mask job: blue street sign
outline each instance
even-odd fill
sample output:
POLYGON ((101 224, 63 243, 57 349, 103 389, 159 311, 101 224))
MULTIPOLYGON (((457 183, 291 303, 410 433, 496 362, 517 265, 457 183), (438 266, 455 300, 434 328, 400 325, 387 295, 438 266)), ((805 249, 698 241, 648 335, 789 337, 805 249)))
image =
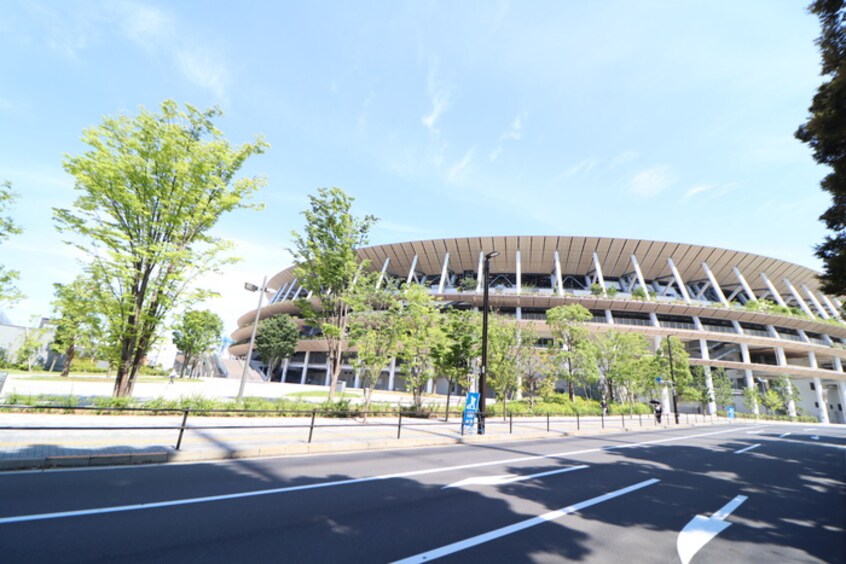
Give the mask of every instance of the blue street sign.
POLYGON ((466 428, 472 429, 475 423, 476 415, 478 409, 480 397, 480 393, 468 393, 466 397, 465 407, 463 417, 462 425, 466 428))
POLYGON ((661 384, 663 381, 662 377, 659 376, 655 378, 656 383, 661 384))
POLYGON ((735 407, 733 406, 728 406, 726 409, 727 416, 730 420, 735 418, 735 407))

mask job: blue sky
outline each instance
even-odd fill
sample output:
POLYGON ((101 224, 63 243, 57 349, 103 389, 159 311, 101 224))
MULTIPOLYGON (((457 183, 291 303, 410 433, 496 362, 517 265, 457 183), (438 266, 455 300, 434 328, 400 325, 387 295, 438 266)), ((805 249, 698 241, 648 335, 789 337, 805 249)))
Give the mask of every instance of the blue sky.
POLYGON ((29 297, 6 312, 18 325, 50 312, 53 282, 69 282, 80 269, 53 227, 51 208, 73 203, 73 179, 62 170, 62 155, 82 153, 81 132, 107 116, 155 107, 167 97, 201 107, 219 105, 225 113, 218 126, 237 144, 262 133, 272 148, 249 162, 243 173, 265 175, 269 183, 256 197, 266 209, 233 213, 218 224, 216 234, 234 240, 243 261, 222 276, 204 280, 223 297, 207 305, 223 317, 228 332, 256 300, 242 286, 290 266, 290 230, 301 228, 308 195, 320 186, 339 186, 356 198, 355 211, 381 217, 370 238, 373 244, 438 237, 542 234, 620 236, 713 245, 773 256, 819 269, 812 248, 825 234, 817 218, 829 203, 817 185, 825 172, 793 136, 820 81, 816 18, 806 13, 804 1, 464 1, 367 2, 7 1, 0 6, 0 180, 10 180, 20 196, 13 213, 26 232, 0 245, 0 264, 21 271, 21 287, 29 297))

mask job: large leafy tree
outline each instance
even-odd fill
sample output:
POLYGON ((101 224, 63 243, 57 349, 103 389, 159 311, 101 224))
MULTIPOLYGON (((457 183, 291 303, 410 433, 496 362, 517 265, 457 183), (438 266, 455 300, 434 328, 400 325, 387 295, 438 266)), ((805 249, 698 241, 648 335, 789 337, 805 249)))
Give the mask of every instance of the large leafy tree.
POLYGON ((693 381, 693 375, 690 369, 689 354, 680 339, 667 337, 661 341, 655 353, 655 361, 654 366, 656 373, 660 377, 672 387, 672 391, 678 398, 696 400, 698 396, 693 381), (669 350, 667 343, 669 339, 669 350), (669 361, 672 356, 672 362, 669 361))
POLYGON ((532 357, 535 353, 534 346, 537 340, 534 328, 530 325, 522 327, 512 320, 501 315, 492 315, 490 319, 488 337, 487 375, 486 381, 495 394, 498 402, 502 407, 503 416, 506 415, 507 402, 520 387, 520 377, 531 371, 538 366, 532 362, 532 357))
POLYGON ((469 389, 474 379, 473 365, 480 356, 481 326, 481 317, 479 313, 471 310, 448 309, 442 316, 442 325, 445 338, 432 351, 436 369, 449 383, 447 394, 446 412, 448 419, 452 385, 456 384, 461 388, 465 390, 469 389))
POLYGON ((609 330, 598 334, 594 338, 596 346, 598 365, 605 384, 602 395, 610 401, 620 400, 624 397, 631 402, 633 398, 632 392, 639 390, 638 382, 641 378, 641 371, 644 366, 640 359, 649 354, 648 342, 644 336, 636 333, 609 330))
POLYGON ((691 393, 691 399, 695 399, 706 409, 710 401, 714 401, 717 406, 724 408, 733 403, 733 393, 730 379, 724 368, 718 368, 711 370, 711 378, 713 390, 713 397, 708 388, 705 367, 701 366, 696 366, 691 369, 693 380, 693 387, 696 391, 691 393))
POLYGON ((434 298, 423 285, 412 284, 402 288, 402 308, 400 314, 400 337, 401 347, 398 357, 402 362, 406 388, 412 391, 414 407, 419 410, 422 406, 422 395, 428 381, 434 377, 434 364, 432 352, 440 346, 444 338, 443 328, 440 322, 441 313, 434 298))
POLYGON ((231 145, 213 123, 221 113, 218 109, 201 111, 187 104, 182 111, 174 101, 165 101, 157 114, 144 109, 135 117, 106 118, 101 125, 85 130, 83 140, 90 148, 82 155, 65 157, 64 168, 77 179, 75 187, 80 194, 72 209, 54 209, 58 229, 77 236, 73 243, 89 256, 88 270, 95 282, 98 308, 108 316, 112 361, 117 365, 114 396, 131 396, 136 376, 167 314, 177 305, 189 304, 209 294, 189 287, 197 276, 233 261, 225 253, 232 244, 210 234, 222 214, 250 206, 248 199, 263 183, 262 178, 235 178, 246 159, 265 150, 267 144, 261 139, 238 146, 231 145))
POLYGON ((287 314, 273 316, 260 322, 255 339, 255 349, 268 368, 268 378, 272 378, 274 370, 280 363, 294 354, 300 333, 296 322, 287 314))
POLYGON ((828 79, 820 85, 809 109, 811 116, 795 133, 796 137, 810 146, 815 160, 820 164, 831 167, 832 171, 821 180, 821 188, 832 196, 832 205, 819 217, 831 232, 816 249, 817 256, 823 260, 825 270, 821 278, 824 290, 837 295, 846 295, 846 2, 842 0, 816 0, 809 5, 809 11, 818 16, 822 27, 821 34, 817 41, 821 51, 822 63, 821 74, 828 79))
POLYGON ((65 361, 61 375, 65 377, 69 375, 73 361, 80 350, 93 354, 98 347, 104 331, 104 317, 98 313, 94 297, 93 281, 87 276, 79 276, 67 284, 54 284, 54 292, 55 298, 53 302, 55 332, 51 346, 55 352, 65 355, 65 361))
POLYGON ((208 310, 193 310, 185 312, 179 320, 173 332, 173 343, 183 355, 183 360, 180 372, 180 377, 184 376, 185 371, 189 366, 192 372, 203 354, 207 352, 220 342, 223 329, 223 322, 218 315, 208 310))
POLYGON ((349 324, 349 342, 357 351, 353 362, 358 372, 361 386, 364 390, 364 399, 365 421, 371 404, 372 392, 382 372, 400 352, 400 336, 402 328, 400 319, 401 301, 396 288, 391 284, 380 287, 376 285, 375 273, 362 276, 366 279, 357 281, 348 299, 351 308, 349 324))
MULTIPOLYGON (((0 243, 11 235, 21 233, 21 227, 9 216, 1 214, 8 212, 18 195, 12 191, 11 183, 7 182, 3 182, 0 186, 0 243)), ((0 263, 0 306, 5 302, 13 303, 24 297, 15 285, 20 273, 16 271, 7 269, 0 263)))
POLYGON ((589 338, 589 331, 585 325, 592 317, 591 312, 579 304, 555 306, 547 311, 547 323, 550 329, 556 351, 557 363, 559 367, 559 375, 567 381, 569 397, 571 401, 575 399, 575 385, 581 381, 585 387, 598 377, 596 362, 596 348, 589 338))
POLYGON ((346 345, 349 304, 347 297, 358 273, 366 266, 357 258, 357 249, 366 243, 369 231, 376 218, 367 214, 363 219, 352 216, 351 209, 354 199, 338 188, 319 188, 317 195, 309 196, 310 208, 304 211, 305 225, 303 233, 293 232, 295 272, 300 284, 314 296, 313 301, 301 300, 299 304, 302 315, 310 325, 320 330, 327 344, 328 359, 330 364, 330 380, 329 401, 333 400, 337 382, 342 366, 343 355, 346 345))

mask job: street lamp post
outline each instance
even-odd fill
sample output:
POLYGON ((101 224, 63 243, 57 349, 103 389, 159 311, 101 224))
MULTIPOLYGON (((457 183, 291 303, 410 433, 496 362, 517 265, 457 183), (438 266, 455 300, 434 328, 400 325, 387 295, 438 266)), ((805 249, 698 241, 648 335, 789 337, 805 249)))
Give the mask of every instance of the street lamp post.
POLYGON ((245 360, 237 398, 238 402, 242 400, 248 371, 253 349, 256 332, 260 314, 260 310, 265 292, 269 290, 266 286, 267 282, 267 276, 264 276, 261 287, 258 287, 250 283, 245 283, 245 289, 252 292, 259 291, 259 299, 252 331, 247 354, 245 360))
POLYGON ((478 434, 484 435, 485 433, 486 388, 487 360, 488 320, 489 282, 489 260, 499 255, 497 251, 493 251, 484 255, 483 278, 483 312, 481 361, 479 381, 479 405, 478 434))
POLYGON ((673 408, 675 416, 675 421, 678 426, 679 423, 679 419, 677 395, 677 391, 675 378, 671 344, 669 334, 666 339, 667 343, 667 346, 672 387, 673 408))

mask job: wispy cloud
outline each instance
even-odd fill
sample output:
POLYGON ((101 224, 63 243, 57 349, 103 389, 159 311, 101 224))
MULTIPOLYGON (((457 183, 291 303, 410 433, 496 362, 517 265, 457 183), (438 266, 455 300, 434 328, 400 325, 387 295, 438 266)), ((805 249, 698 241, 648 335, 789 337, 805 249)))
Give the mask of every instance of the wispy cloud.
POLYGON ((624 151, 613 158, 610 163, 608 167, 612 169, 635 160, 639 157, 639 153, 632 151, 624 151))
POLYGON ((492 152, 489 158, 491 162, 494 162, 502 152, 506 141, 519 141, 522 137, 522 118, 518 115, 511 124, 500 136, 497 147, 492 152))
POLYGON ((702 184, 693 187, 688 190, 684 195, 682 199, 685 200, 689 199, 694 196, 712 190, 717 187, 717 185, 711 184, 702 184))
POLYGON ((430 63, 427 78, 427 94, 432 105, 432 110, 426 115, 421 118, 421 122, 432 132, 437 133, 437 123, 444 112, 450 106, 450 100, 449 89, 439 81, 437 74, 437 63, 430 63))
POLYGON ((675 181, 675 176, 672 170, 669 166, 656 166, 637 173, 630 180, 628 184, 628 191, 634 195, 643 198, 651 198, 656 196, 671 186, 675 181))
POLYGON ((583 174, 587 174, 597 166, 601 162, 595 158, 590 158, 582 161, 572 166, 565 171, 562 176, 567 177, 571 177, 583 174))
POLYGON ((467 169, 471 162, 473 157, 474 150, 472 147, 460 161, 456 162, 450 169, 447 176, 447 181, 451 184, 456 184, 467 169))

